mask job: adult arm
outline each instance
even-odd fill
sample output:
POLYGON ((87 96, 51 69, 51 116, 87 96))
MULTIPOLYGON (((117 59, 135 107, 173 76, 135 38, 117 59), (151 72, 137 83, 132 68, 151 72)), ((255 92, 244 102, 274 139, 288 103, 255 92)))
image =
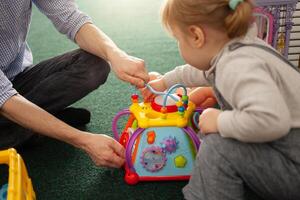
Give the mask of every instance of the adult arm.
POLYGON ((43 13, 51 20, 58 31, 68 36, 69 38, 77 43, 79 47, 94 55, 101 57, 110 62, 113 70, 119 78, 137 86, 142 87, 144 83, 149 81, 148 73, 145 68, 145 65, 143 60, 130 56, 118 48, 116 44, 103 32, 94 25, 89 17, 80 11, 79 10, 74 0, 34 0, 34 2, 42 13, 43 13))
POLYGON ((139 87, 143 87, 145 82, 149 82, 149 77, 145 67, 144 61, 138 58, 127 55, 125 52, 118 48, 116 44, 103 32, 93 24, 87 23, 82 26, 76 35, 75 39, 78 45, 83 49, 93 54, 103 58, 109 62, 110 62, 112 68, 115 73, 120 79, 130 83, 139 87))
POLYGON ((81 131, 71 127, 40 108, 27 100, 17 93, 17 91, 13 88, 12 84, 2 71, 0 69, 0 114, 20 125, 32 130, 35 132, 63 141, 80 148, 87 152, 96 165, 100 166, 121 167, 124 162, 124 150, 120 144, 111 138, 104 135, 97 135, 81 131))
POLYGON ((86 132, 81 131, 70 126, 59 120, 39 107, 27 100, 19 94, 15 94, 4 102, 0 109, 0 114, 15 122, 22 126, 32 130, 35 132, 63 141, 81 149, 88 153, 91 158, 97 166, 121 167, 124 162, 124 150, 122 146, 117 142, 111 138, 107 136, 99 134, 93 134, 86 132))

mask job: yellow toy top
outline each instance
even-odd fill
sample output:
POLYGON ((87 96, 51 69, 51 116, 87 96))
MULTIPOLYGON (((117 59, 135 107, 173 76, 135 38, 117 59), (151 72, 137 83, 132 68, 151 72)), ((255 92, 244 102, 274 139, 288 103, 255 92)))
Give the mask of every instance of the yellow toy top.
POLYGON ((129 109, 130 111, 135 117, 137 120, 139 128, 160 127, 166 126, 167 127, 174 126, 182 128, 187 126, 195 108, 195 104, 190 101, 189 101, 184 109, 180 110, 181 107, 183 109, 181 101, 176 104, 178 108, 178 112, 159 112, 153 109, 153 106, 149 103, 139 103, 136 97, 132 99, 132 104, 129 109))

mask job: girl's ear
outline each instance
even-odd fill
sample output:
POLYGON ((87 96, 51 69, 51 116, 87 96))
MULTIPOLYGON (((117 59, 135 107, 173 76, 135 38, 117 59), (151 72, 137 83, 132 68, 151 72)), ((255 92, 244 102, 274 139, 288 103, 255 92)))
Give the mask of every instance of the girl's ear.
POLYGON ((205 42, 205 34, 202 28, 198 26, 194 25, 190 25, 188 29, 190 34, 191 34, 192 38, 190 39, 192 39, 192 43, 194 47, 199 48, 203 47, 203 46, 205 42))

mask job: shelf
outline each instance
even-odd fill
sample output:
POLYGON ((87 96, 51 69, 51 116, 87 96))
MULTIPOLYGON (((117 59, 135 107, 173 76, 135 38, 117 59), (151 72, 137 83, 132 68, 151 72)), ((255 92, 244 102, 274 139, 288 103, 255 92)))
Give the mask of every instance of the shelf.
POLYGON ((297 4, 298 0, 256 0, 256 5, 259 6, 271 6, 286 5, 294 4, 295 5, 297 4))

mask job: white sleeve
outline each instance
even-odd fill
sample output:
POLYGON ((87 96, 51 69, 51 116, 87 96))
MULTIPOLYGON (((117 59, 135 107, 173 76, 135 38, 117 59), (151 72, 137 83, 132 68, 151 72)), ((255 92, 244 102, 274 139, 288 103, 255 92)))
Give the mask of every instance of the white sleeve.
POLYGON ((165 83, 168 88, 177 83, 183 84, 188 87, 206 86, 209 84, 208 83, 205 78, 204 73, 204 72, 196 68, 189 65, 183 65, 177 67, 173 70, 169 72, 166 73, 163 77, 163 79, 165 83))

